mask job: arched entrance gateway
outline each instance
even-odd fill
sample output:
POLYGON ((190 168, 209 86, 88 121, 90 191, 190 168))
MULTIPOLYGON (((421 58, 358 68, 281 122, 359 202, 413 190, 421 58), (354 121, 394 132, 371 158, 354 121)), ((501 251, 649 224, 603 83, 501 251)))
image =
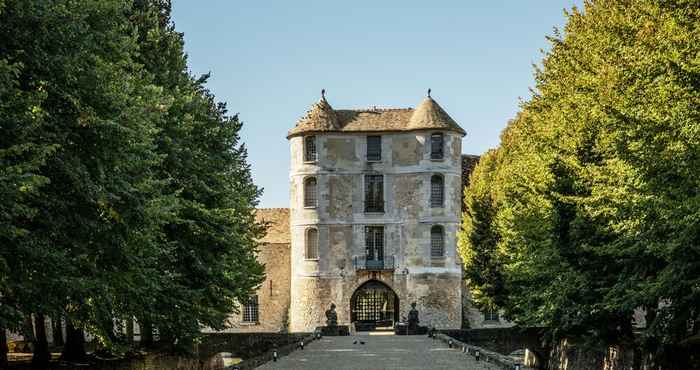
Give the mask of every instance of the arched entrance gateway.
POLYGON ((398 297, 390 287, 380 281, 374 280, 370 280, 358 287, 353 294, 351 298, 351 320, 356 326, 356 330, 361 331, 365 331, 374 330, 380 327, 393 327, 394 323, 399 321, 399 301, 398 297))

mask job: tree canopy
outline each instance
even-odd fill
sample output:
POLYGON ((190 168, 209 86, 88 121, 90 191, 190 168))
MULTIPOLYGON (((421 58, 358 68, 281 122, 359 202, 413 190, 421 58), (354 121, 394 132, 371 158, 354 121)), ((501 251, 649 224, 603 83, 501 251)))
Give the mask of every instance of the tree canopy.
MULTIPOLYGON (((208 76, 196 77, 189 74, 181 36, 170 21, 170 2, 154 0, 58 1, 0 0, 0 247, 0 328, 19 329, 24 317, 38 314, 67 319, 71 329, 93 333, 106 348, 119 340, 114 322, 136 317, 143 328, 155 328, 161 339, 176 341, 197 336, 201 327, 224 328, 227 318, 262 280, 263 269, 255 260, 257 241, 265 230, 255 222, 254 213, 261 190, 253 184, 245 150, 239 135, 242 123, 204 87, 208 76)), ((81 351, 63 355, 80 357, 81 351)))
POLYGON ((477 305, 502 308, 508 318, 520 324, 548 326, 555 337, 577 334, 613 342, 634 340, 652 350, 664 351, 665 346, 682 344, 700 331, 700 102, 700 9, 695 1, 650 1, 597 0, 585 2, 584 8, 568 12, 566 26, 547 39, 552 43, 535 75, 536 83, 531 96, 502 134, 499 147, 483 156, 465 192, 465 210, 459 248, 477 305), (634 322, 635 311, 645 313, 644 322, 634 322), (632 324, 639 324, 642 332, 635 332, 632 324))

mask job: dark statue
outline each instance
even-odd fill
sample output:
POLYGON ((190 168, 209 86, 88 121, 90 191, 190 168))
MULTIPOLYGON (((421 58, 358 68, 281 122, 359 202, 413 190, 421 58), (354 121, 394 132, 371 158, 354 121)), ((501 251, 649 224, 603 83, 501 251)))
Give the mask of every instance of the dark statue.
POLYGON ((334 303, 331 303, 330 309, 326 310, 325 314, 327 319, 326 324, 329 327, 336 327, 337 325, 338 317, 337 319, 337 314, 335 310, 336 306, 334 303))
POLYGON ((408 314, 408 329, 411 331, 416 331, 418 327, 419 321, 419 313, 417 309, 416 308, 416 302, 412 302, 414 303, 411 303, 411 308, 412 307, 408 314))

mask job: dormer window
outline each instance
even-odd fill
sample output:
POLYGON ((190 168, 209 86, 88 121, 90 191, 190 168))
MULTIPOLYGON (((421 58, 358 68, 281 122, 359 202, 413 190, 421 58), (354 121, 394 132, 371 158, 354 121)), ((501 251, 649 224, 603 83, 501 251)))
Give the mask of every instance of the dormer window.
POLYGON ((435 133, 431 135, 431 160, 442 160, 444 157, 444 138, 443 134, 439 133, 435 133))
POLYGON ((306 136, 304 139, 304 161, 309 162, 313 162, 317 161, 317 155, 316 136, 306 136))

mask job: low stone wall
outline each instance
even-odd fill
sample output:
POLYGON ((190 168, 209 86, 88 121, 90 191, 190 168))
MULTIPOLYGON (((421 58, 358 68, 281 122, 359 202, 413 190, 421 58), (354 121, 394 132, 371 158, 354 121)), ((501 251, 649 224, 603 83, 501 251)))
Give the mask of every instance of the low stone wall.
POLYGON ((234 357, 239 357, 245 360, 263 355, 275 348, 279 349, 291 345, 295 345, 302 340, 308 341, 308 338, 313 338, 312 333, 212 333, 205 335, 202 341, 197 347, 197 353, 199 358, 203 360, 209 359, 216 354, 222 352, 232 353, 234 357))
POLYGON ((288 344, 272 348, 269 349, 262 354, 245 360, 239 364, 225 369, 226 370, 245 370, 254 369, 270 361, 274 361, 274 352, 277 352, 278 358, 285 356, 296 350, 302 350, 299 345, 303 339, 304 346, 316 339, 313 334, 308 334, 300 338, 295 335, 299 340, 288 344))
POLYGON ((495 365, 504 370, 511 370, 516 369, 516 364, 521 365, 520 369, 525 370, 530 370, 532 368, 522 367, 522 364, 517 363, 510 357, 488 349, 468 344, 455 338, 442 333, 438 333, 434 335, 435 340, 440 340, 449 344, 452 340, 452 346, 461 349, 466 354, 476 358, 477 352, 479 355, 479 360, 495 365))

